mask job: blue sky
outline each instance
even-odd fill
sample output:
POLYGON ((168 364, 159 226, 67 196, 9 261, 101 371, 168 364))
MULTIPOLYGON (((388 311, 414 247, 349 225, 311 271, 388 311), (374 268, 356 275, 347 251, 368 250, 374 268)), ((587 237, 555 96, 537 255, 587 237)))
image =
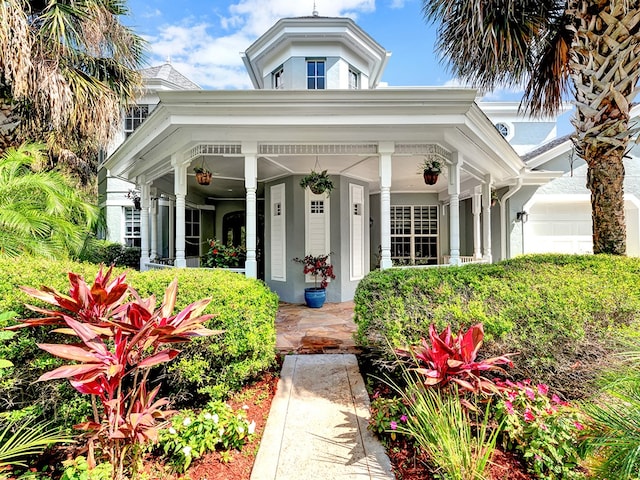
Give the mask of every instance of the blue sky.
MULTIPOLYGON (((239 53, 245 49, 280 18, 312 15, 314 0, 238 0, 232 1, 210 0, 128 0, 132 15, 125 21, 150 42, 149 62, 153 65, 163 63, 168 57, 176 68, 204 88, 250 88, 249 78, 245 73, 239 53)), ((392 86, 445 85, 452 78, 434 52, 435 26, 427 24, 423 19, 420 0, 316 0, 316 8, 320 16, 346 16, 352 18, 383 47, 393 52, 382 80, 392 86)))
MULTIPOLYGON (((131 15, 123 20, 149 42, 148 64, 157 65, 170 59, 175 68, 205 89, 249 89, 251 85, 239 55, 280 18, 312 15, 315 0, 128 0, 131 15)), ((437 25, 426 23, 421 12, 421 0, 316 0, 316 9, 321 16, 343 16, 352 18, 366 32, 392 54, 382 79, 390 86, 460 86, 459 82, 449 73, 446 62, 442 62, 434 47, 437 25)), ((485 100, 519 101, 523 91, 498 90, 485 96, 485 100)), ((565 113, 559 133, 564 134, 571 130, 565 113)))

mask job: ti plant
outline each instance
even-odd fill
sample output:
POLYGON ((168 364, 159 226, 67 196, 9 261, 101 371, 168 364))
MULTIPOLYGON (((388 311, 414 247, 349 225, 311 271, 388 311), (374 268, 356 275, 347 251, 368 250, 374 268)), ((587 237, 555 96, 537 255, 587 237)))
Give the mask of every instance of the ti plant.
POLYGON ((110 281, 112 268, 103 273, 102 267, 96 276, 94 284, 90 286, 78 275, 69 272, 71 288, 68 296, 46 286, 39 290, 22 286, 26 293, 58 308, 46 309, 27 305, 43 317, 24 320, 10 329, 41 326, 57 326, 56 332, 76 337, 76 343, 38 344, 40 348, 58 357, 75 362, 41 375, 39 381, 67 378, 75 389, 84 394, 91 395, 94 408, 94 418, 75 427, 88 433, 89 439, 88 464, 95 465, 95 446, 99 446, 113 466, 113 479, 125 479, 125 464, 130 462, 131 468, 135 470, 142 443, 157 440, 159 422, 165 421, 171 412, 165 409, 169 399, 157 397, 160 385, 149 391, 148 378, 150 367, 172 360, 180 352, 167 345, 187 341, 194 337, 219 333, 202 326, 212 315, 200 315, 211 300, 205 299, 193 303, 177 314, 173 314, 177 292, 177 280, 173 281, 166 290, 162 304, 156 309, 156 298, 141 299, 137 292, 125 283, 125 273, 110 281), (102 404, 102 411, 97 410, 96 399, 102 404))
POLYGON ((431 324, 429 330, 430 342, 423 338, 420 345, 409 349, 402 349, 398 351, 400 356, 411 356, 419 363, 415 371, 422 376, 424 385, 446 387, 452 382, 456 383, 464 390, 475 393, 489 393, 497 391, 496 385, 482 374, 491 371, 505 372, 499 365, 514 366, 509 358, 511 354, 475 361, 484 337, 483 324, 477 324, 471 327, 464 333, 460 332, 457 336, 452 334, 450 325, 438 334, 435 325, 431 324))

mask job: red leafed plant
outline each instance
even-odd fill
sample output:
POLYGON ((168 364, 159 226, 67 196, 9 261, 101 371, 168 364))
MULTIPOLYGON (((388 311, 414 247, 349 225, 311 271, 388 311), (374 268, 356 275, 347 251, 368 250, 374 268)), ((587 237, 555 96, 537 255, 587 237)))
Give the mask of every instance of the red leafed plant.
POLYGON ((402 356, 412 356, 417 361, 419 366, 414 370, 422 375, 424 385, 445 387, 451 382, 456 383, 465 390, 475 393, 479 392, 488 393, 497 391, 496 385, 489 379, 483 376, 483 372, 494 371, 505 372, 499 365, 514 366, 509 358, 512 354, 476 361, 477 354, 482 343, 484 335, 482 324, 477 324, 471 327, 463 334, 461 330, 457 336, 452 335, 451 327, 447 326, 439 335, 434 324, 431 324, 429 330, 430 344, 423 338, 420 345, 407 349, 402 349, 397 352, 402 356))
POLYGON ((213 316, 201 314, 211 299, 204 299, 193 303, 177 314, 173 315, 177 292, 177 280, 173 281, 166 290, 162 304, 156 310, 156 298, 141 299, 135 290, 125 283, 125 273, 110 281, 112 268, 104 273, 102 267, 90 287, 82 277, 69 272, 71 287, 68 296, 45 286, 40 290, 22 286, 24 292, 59 308, 52 310, 26 305, 32 310, 44 316, 24 320, 10 329, 48 325, 62 327, 52 331, 77 337, 77 343, 39 344, 40 348, 58 357, 75 362, 58 368, 41 376, 38 381, 67 378, 76 390, 92 396, 94 418, 75 427, 88 432, 89 464, 95 466, 94 451, 97 443, 113 465, 114 479, 125 478, 125 464, 135 471, 141 443, 157 440, 158 422, 164 421, 172 411, 162 409, 169 403, 166 398, 156 398, 161 385, 148 392, 148 376, 151 367, 172 360, 180 351, 166 345, 187 341, 194 337, 221 333, 205 328, 202 324, 213 316), (96 399, 102 404, 102 411, 98 411, 96 399))

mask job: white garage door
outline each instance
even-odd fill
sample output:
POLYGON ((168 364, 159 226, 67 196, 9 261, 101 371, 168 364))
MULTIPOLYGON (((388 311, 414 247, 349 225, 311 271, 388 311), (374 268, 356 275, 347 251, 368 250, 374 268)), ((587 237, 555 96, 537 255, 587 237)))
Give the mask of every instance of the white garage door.
MULTIPOLYGON (((529 253, 592 253, 592 233, 591 206, 589 200, 560 201, 549 202, 542 199, 532 205, 528 210, 529 216, 524 226, 524 252, 529 253)), ((631 202, 627 201, 625 211, 627 227, 627 255, 634 256, 639 256, 638 208, 631 202)))

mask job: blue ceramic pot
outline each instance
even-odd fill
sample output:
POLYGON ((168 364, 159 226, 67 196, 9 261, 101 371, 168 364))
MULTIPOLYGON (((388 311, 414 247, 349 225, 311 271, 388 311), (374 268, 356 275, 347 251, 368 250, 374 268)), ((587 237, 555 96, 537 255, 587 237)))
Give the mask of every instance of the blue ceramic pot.
POLYGON ((326 289, 320 288, 311 287, 309 288, 305 288, 305 301, 308 307, 313 308, 321 308, 326 300, 326 289))

